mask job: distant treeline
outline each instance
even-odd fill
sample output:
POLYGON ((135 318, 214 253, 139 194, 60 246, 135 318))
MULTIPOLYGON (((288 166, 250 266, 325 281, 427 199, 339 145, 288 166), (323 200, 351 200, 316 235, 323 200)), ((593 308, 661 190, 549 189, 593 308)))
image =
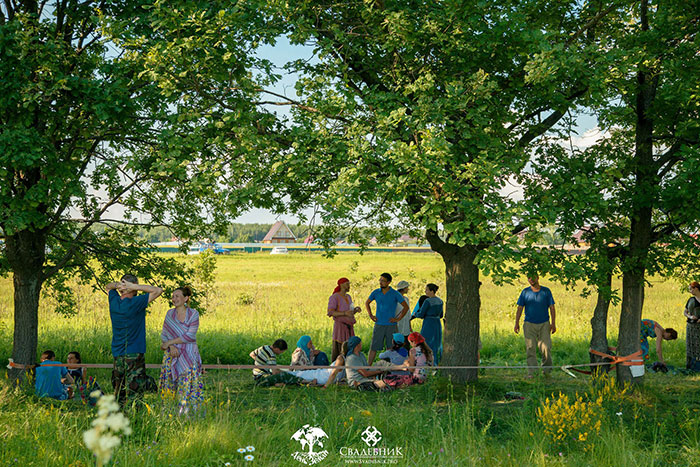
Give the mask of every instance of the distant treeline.
MULTIPOLYGON (((252 243, 261 242, 265 236, 269 231, 273 224, 249 224, 235 223, 229 225, 225 234, 216 236, 214 242, 225 243, 252 243)), ((168 242, 173 240, 172 234, 167 227, 158 226, 153 227, 148 230, 144 229, 141 232, 141 237, 149 242, 153 243, 168 242)), ((548 225, 540 232, 541 236, 540 242, 547 245, 560 244, 565 242, 558 233, 556 225, 548 225)), ((297 238, 298 242, 302 243, 307 236, 311 233, 310 228, 307 224, 287 224, 297 238)), ((403 235, 408 234, 408 231, 402 231, 401 228, 392 230, 393 238, 397 239, 403 235)), ((336 241, 344 240, 345 235, 340 233, 336 241)), ((372 237, 372 233, 364 232, 368 237, 372 237)), ((389 239, 381 243, 390 243, 393 241, 389 239)), ((425 243, 424 239, 421 243, 425 243)))
MULTIPOLYGON (((216 242, 225 243, 248 243, 261 242, 272 226, 274 224, 240 224, 236 223, 228 226, 227 232, 214 238, 216 242)), ((143 230, 141 234, 143 238, 152 243, 167 242, 173 240, 171 231, 164 227, 154 227, 149 230, 143 230)), ((300 243, 309 235, 309 226, 305 224, 287 224, 297 238, 300 243)))

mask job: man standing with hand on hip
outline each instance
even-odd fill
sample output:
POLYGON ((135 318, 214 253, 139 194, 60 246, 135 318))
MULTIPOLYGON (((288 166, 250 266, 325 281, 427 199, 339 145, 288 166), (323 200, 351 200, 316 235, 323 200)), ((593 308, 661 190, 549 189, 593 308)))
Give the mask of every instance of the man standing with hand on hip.
POLYGON ((365 307, 371 320, 375 322, 370 348, 368 364, 371 366, 378 350, 391 349, 393 345, 393 334, 399 331, 397 325, 400 319, 396 317, 397 304, 402 304, 401 318, 408 312, 408 305, 405 298, 397 291, 389 286, 393 277, 388 273, 381 273, 379 280, 380 288, 373 291, 365 303, 365 307), (376 301, 376 316, 372 314, 370 306, 372 301, 376 301))
MULTIPOLYGON (((542 358, 542 366, 552 366, 551 349, 551 334, 556 332, 556 323, 555 303, 550 289, 539 284, 538 274, 533 274, 528 277, 529 286, 522 291, 517 302, 517 310, 514 329, 515 333, 519 333, 520 327, 519 323, 524 307, 525 311, 525 317, 523 325, 523 330, 526 346, 527 366, 538 367, 536 349, 539 348, 542 358)), ((528 372, 528 378, 532 378, 537 370, 531 367, 528 372)), ((551 368, 545 368, 543 373, 547 374, 551 372, 551 368)))

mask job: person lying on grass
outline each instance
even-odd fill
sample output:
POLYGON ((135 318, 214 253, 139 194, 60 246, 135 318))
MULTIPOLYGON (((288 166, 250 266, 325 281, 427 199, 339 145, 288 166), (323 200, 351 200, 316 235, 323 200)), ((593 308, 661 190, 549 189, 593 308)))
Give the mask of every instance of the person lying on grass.
POLYGON ((408 337, 411 348, 408 357, 402 367, 416 367, 407 374, 393 374, 386 377, 385 382, 390 386, 395 388, 424 383, 427 378, 426 367, 434 365, 434 356, 432 351, 421 334, 417 332, 413 332, 408 337))
POLYGON ((47 366, 53 364, 59 365, 62 363, 55 360, 55 353, 51 350, 45 350, 41 356, 41 363, 35 367, 36 376, 35 389, 37 397, 48 397, 60 400, 66 400, 73 397, 72 385, 75 383, 65 367, 55 366, 47 366))
POLYGON ((333 384, 338 383, 346 379, 344 367, 345 363, 345 354, 347 351, 347 342, 344 342, 341 347, 341 353, 331 365, 334 368, 322 368, 316 369, 287 371, 290 373, 305 380, 316 381, 317 385, 327 388, 333 384))
MULTIPOLYGON (((316 380, 308 381, 287 372, 283 372, 276 368, 272 369, 268 368, 253 368, 253 375, 255 384, 262 387, 275 386, 280 387, 289 384, 316 384, 316 380)), ((254 361, 256 366, 277 366, 276 357, 286 351, 288 347, 286 341, 282 339, 278 339, 271 345, 264 345, 252 351, 249 355, 254 361)))
POLYGON ((383 392, 392 389, 381 380, 373 379, 378 375, 382 374, 385 370, 373 370, 350 368, 348 367, 353 367, 368 366, 367 358, 362 354, 362 342, 359 337, 353 336, 347 341, 346 364, 346 373, 349 386, 353 387, 360 391, 379 391, 383 392))

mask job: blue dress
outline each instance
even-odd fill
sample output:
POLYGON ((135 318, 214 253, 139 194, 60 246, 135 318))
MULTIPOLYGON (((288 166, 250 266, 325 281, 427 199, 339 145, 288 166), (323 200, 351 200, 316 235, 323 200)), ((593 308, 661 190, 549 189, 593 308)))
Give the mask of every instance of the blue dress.
POLYGON ((443 301, 438 297, 431 297, 426 299, 420 309, 415 313, 414 317, 423 319, 423 325, 421 330, 421 334, 425 339, 427 344, 433 352, 434 356, 434 365, 438 365, 442 352, 442 324, 440 320, 443 316, 443 301))

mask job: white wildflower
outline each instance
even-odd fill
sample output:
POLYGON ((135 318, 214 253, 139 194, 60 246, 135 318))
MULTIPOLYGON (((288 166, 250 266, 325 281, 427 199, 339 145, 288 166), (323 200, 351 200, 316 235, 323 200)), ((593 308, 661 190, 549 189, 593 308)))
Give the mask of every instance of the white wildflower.
POLYGON ((246 449, 247 452, 251 452, 255 451, 255 447, 253 446, 247 446, 246 449))
POLYGON ((86 446, 95 454, 98 466, 104 465, 110 461, 112 457, 114 449, 118 447, 121 443, 120 434, 129 435, 132 431, 127 418, 121 413, 113 395, 105 396, 100 396, 99 391, 94 391, 90 397, 99 397, 98 404, 98 417, 91 422, 92 428, 83 433, 83 440, 86 446))
POLYGON ((254 456, 252 455, 247 455, 243 458, 247 461, 251 461, 254 460, 254 456))

